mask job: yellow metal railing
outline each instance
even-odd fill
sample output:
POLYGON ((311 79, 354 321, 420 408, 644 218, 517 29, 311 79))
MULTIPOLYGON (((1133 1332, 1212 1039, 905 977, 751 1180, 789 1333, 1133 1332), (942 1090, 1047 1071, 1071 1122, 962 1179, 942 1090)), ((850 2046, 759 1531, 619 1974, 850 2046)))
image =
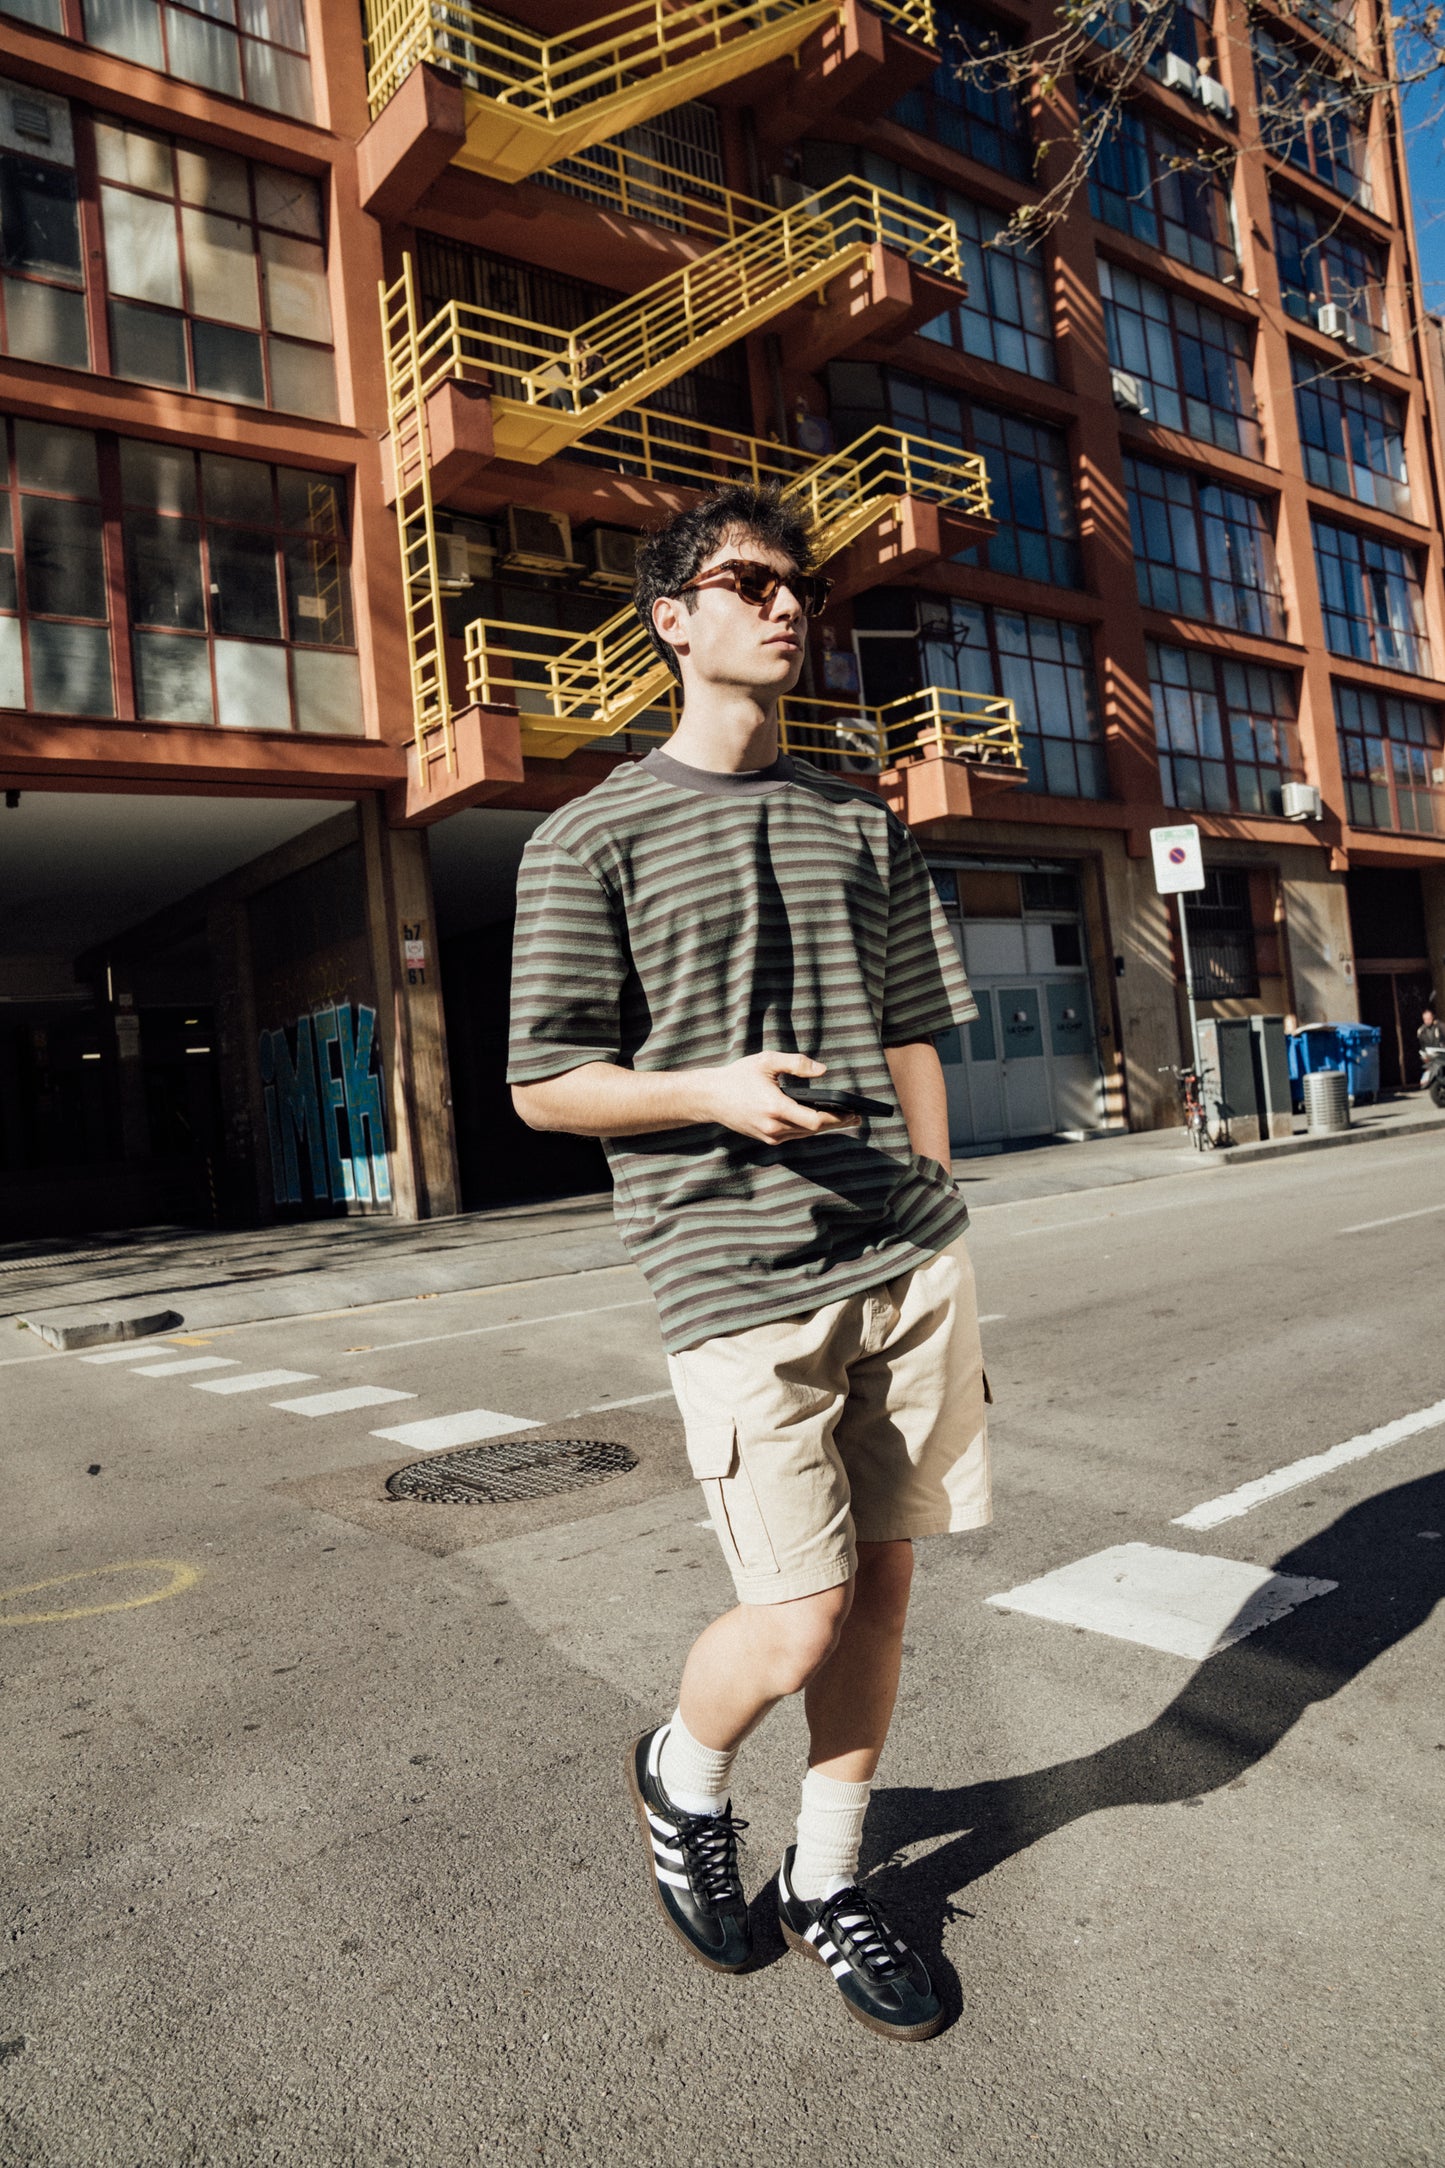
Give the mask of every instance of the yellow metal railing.
POLYGON ((959 236, 951 219, 849 176, 756 225, 570 332, 452 300, 423 327, 417 325, 412 278, 408 274, 382 293, 389 344, 414 348, 422 397, 452 376, 480 383, 491 390, 494 438, 498 455, 536 463, 638 403, 654 391, 865 260, 879 242, 955 280, 962 276, 959 236))
MULTIPOLYGON (((579 745, 624 729, 638 715, 667 699, 674 682, 630 604, 585 636, 476 618, 467 626, 465 650, 469 699, 483 706, 516 706, 526 715, 529 749, 558 758, 579 745)), ((825 562, 909 496, 922 497, 980 519, 989 517, 988 477, 979 456, 879 428, 855 444, 782 478, 784 499, 806 520, 816 560, 825 562)))
MULTIPOLYGON (((513 182, 794 51, 816 29, 839 16, 839 0, 646 0, 595 19, 568 37, 544 38, 522 25, 454 0, 377 0, 368 7, 369 103, 375 116, 413 68, 425 61, 458 77, 467 93, 469 133, 457 162, 513 182)), ((932 0, 874 0, 878 12, 910 36, 935 44, 932 0)))
POLYGON ((400 281, 383 298, 391 442, 402 567, 414 726, 420 788, 429 789, 432 767, 441 761, 453 775, 457 766, 444 648, 444 624, 426 413, 426 396, 417 337, 413 265, 408 255, 400 281))
POLYGON ((596 201, 630 216, 718 241, 731 240, 773 214, 773 206, 733 191, 714 181, 610 140, 594 146, 556 165, 543 177, 546 185, 596 201))

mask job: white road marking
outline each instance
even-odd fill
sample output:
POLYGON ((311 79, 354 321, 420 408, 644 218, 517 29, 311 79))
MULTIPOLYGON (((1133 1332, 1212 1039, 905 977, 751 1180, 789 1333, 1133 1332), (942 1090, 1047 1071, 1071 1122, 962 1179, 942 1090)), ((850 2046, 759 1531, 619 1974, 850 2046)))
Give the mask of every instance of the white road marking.
POLYGON ((1277 1574, 1267 1567, 1133 1542, 1115 1546, 984 1601, 993 1607, 1089 1630, 1195 1660, 1208 1658, 1339 1585, 1333 1581, 1277 1574))
POLYGON ((126 1361, 133 1363, 149 1354, 153 1354, 163 1350, 170 1352, 165 1342, 135 1340, 118 1347, 111 1347, 95 1353, 80 1354, 79 1360, 88 1364, 106 1364, 126 1361))
POLYGON ((979 1316, 977 1322, 980 1326, 991 1323, 1005 1321, 1006 1313, 988 1313, 979 1316))
POLYGON ((1445 1424, 1445 1399, 1415 1413, 1398 1419, 1320 1452, 1286 1465, 1178 1516, 1172 1524, 1193 1529, 1207 1529, 1244 1514, 1268 1499, 1316 1480, 1340 1467, 1390 1447, 1420 1433, 1445 1424))
POLYGON ((230 1394, 247 1392, 314 1380, 317 1374, 296 1372, 288 1369, 274 1369, 245 1373, 233 1379, 198 1381, 193 1389, 218 1394, 230 1394))
POLYGON ((638 1300, 513 1319, 501 1323, 423 1336, 387 1343, 378 1343, 369 1349, 354 1351, 384 1353, 403 1348, 463 1337, 473 1337, 501 1331, 522 1331, 535 1324, 573 1319, 640 1307, 654 1307, 654 1299, 649 1296, 638 1300))
POLYGON ((175 1376, 222 1367, 237 1367, 237 1359, 214 1356, 200 1356, 137 1365, 134 1374, 150 1377, 175 1376))
POLYGON ((500 1436, 515 1431, 539 1426, 536 1421, 485 1409, 466 1411, 373 1431, 371 1435, 419 1452, 433 1452, 500 1436))
POLYGON ((310 1417, 339 1413, 407 1398, 416 1398, 416 1394, 378 1386, 360 1386, 326 1391, 270 1404, 277 1409, 310 1417))
MULTIPOLYGON (((577 1412, 583 1414, 642 1405, 673 1397, 672 1387, 660 1391, 626 1398, 609 1400, 591 1405, 577 1412)), ((560 1421, 572 1418, 559 1418, 560 1421)))
POLYGON ((1445 1211, 1445 1203, 1440 1203, 1345 1227, 1338 1231, 1343 1234, 1367 1231, 1438 1212, 1445 1211))

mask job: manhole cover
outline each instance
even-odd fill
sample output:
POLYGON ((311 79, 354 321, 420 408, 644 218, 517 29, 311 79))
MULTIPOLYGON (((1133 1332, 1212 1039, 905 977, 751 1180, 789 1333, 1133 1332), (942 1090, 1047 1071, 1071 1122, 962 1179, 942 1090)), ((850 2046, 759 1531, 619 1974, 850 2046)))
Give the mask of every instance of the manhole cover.
POLYGON ((564 1438, 537 1439, 527 1438, 497 1445, 466 1448, 407 1465, 388 1478, 385 1489, 393 1499, 441 1503, 504 1502, 539 1498, 601 1482, 636 1468, 636 1456, 617 1443, 564 1438))

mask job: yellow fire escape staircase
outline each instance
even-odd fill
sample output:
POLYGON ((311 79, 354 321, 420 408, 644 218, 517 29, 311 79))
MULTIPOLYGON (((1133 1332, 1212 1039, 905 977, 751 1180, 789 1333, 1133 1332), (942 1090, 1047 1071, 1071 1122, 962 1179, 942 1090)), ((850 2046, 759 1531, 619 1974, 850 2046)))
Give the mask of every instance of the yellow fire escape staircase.
POLYGON ((743 231, 709 253, 569 333, 451 300, 423 326, 410 256, 399 279, 381 291, 397 512, 401 543, 414 710, 423 778, 429 775, 438 744, 450 772, 456 772, 443 650, 443 622, 426 401, 451 379, 488 392, 495 455, 534 464, 634 413, 647 396, 756 327, 805 301, 885 247, 953 280, 961 279, 960 239, 952 221, 860 180, 846 178, 743 231))
MULTIPOLYGON (((797 50, 812 33, 838 18, 839 0, 646 0, 595 19, 567 37, 544 39, 517 22, 476 10, 461 0, 379 0, 368 9, 369 102, 376 117, 412 69, 425 62, 460 80, 466 105, 466 142, 453 161, 505 181, 518 181, 688 100, 696 99, 797 50)), ((879 13, 905 34, 928 44, 935 42, 932 0, 871 0, 879 13)))
MULTIPOLYGON (((644 716, 642 735, 666 736, 675 724, 675 683, 629 603, 593 632, 577 638, 545 628, 476 619, 466 629, 468 695, 480 706, 516 706, 521 713, 523 752, 546 758, 561 758, 580 746, 619 733, 644 716)), ((879 428, 853 445, 781 478, 784 499, 806 519, 816 562, 826 562, 899 506, 904 497, 922 498, 980 521, 990 515, 984 463, 975 455, 879 428)), ((861 709, 837 731, 838 705, 793 698, 784 704, 784 733, 796 751, 847 750, 885 766, 926 720, 915 704, 899 703, 897 715, 861 709)), ((940 693, 934 723, 959 741, 961 724, 979 744, 978 757, 1018 766, 1018 733, 1011 702, 940 693)), ((777 447, 758 445, 755 452, 777 456, 777 447)))

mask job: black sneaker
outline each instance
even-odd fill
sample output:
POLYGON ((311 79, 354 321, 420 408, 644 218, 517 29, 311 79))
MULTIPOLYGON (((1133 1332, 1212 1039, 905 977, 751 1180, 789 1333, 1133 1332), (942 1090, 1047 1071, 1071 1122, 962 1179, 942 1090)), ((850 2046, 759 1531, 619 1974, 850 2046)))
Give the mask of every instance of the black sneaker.
POLYGON ((730 1802, 720 1815, 691 1815, 670 1802, 658 1777, 658 1761, 667 1725, 642 1736, 627 1757, 628 1786, 648 1847, 654 1893, 665 1921, 699 1961, 715 1970, 738 1974, 752 1961, 751 1927, 737 1866, 738 1833, 748 1825, 733 1816, 730 1802))
POLYGON ((888 1926, 873 1898, 855 1885, 818 1902, 796 1895, 790 1877, 796 1847, 787 1848, 778 1876, 779 1918, 784 1939, 794 1949, 828 1966, 851 2016, 879 2035, 906 2041, 925 2040, 940 2030, 946 2015, 922 1961, 888 1926))

